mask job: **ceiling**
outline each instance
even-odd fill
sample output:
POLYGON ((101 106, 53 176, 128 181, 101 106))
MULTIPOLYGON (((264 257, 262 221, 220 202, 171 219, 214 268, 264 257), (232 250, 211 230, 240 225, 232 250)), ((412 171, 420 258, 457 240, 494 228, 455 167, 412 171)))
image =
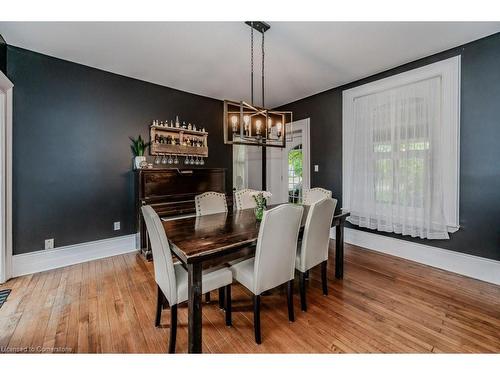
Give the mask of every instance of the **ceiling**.
MULTIPOLYGON (((250 99, 250 28, 242 22, 90 22, 86 23, 52 22, 0 22, 0 32, 9 44, 119 74, 219 99, 250 99)), ((500 31, 500 22, 269 22, 272 28, 265 34, 266 106, 273 107, 287 103, 471 41, 500 31)), ((255 56, 256 92, 260 93, 260 33, 256 35, 255 56)), ((260 95, 256 93, 256 104, 260 104, 260 95)))

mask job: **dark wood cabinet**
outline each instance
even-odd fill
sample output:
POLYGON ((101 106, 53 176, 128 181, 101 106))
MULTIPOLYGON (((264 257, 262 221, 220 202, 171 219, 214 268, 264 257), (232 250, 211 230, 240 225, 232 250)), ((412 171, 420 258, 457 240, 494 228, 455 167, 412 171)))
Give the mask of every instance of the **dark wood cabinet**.
MULTIPOLYGON (((137 170, 135 175, 136 195, 137 232, 140 234, 140 242, 141 252, 148 258, 150 258, 150 252, 145 225, 142 216, 140 209, 141 205, 151 205, 161 218, 172 218, 186 216, 194 216, 196 211, 194 201, 195 196, 207 191, 213 191, 225 193, 225 169, 221 168, 206 168, 186 169, 168 168, 166 169, 145 169, 137 170)), ((232 206, 232 191, 229 196, 226 196, 228 202, 228 206, 232 206)))

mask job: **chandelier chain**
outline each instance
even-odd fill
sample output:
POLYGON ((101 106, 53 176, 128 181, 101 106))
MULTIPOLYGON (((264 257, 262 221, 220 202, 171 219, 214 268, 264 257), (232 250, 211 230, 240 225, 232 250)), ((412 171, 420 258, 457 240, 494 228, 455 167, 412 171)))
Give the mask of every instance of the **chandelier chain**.
POLYGON ((254 33, 253 22, 251 22, 251 103, 253 106, 254 102, 254 54, 254 33))
POLYGON ((264 38, 265 33, 263 31, 262 34, 262 46, 261 44, 262 50, 262 105, 263 109, 265 107, 264 92, 265 88, 264 83, 264 69, 265 53, 264 46, 265 36, 264 38))

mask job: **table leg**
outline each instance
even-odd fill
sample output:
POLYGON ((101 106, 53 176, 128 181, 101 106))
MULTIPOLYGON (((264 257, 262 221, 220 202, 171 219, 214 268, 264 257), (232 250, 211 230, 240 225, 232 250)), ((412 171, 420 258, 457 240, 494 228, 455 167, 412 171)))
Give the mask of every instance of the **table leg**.
POLYGON ((342 223, 336 226, 336 239, 335 262, 335 277, 338 279, 343 279, 344 253, 344 224, 342 223))
POLYGON ((188 353, 202 353, 202 274, 202 268, 201 263, 196 263, 192 264, 188 264, 188 353))

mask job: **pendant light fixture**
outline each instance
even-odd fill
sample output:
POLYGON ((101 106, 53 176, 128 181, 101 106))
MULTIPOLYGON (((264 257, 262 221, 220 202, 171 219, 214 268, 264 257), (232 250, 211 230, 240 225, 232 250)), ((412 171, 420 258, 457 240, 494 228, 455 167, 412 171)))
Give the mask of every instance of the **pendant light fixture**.
POLYGON ((245 22, 251 29, 251 103, 247 103, 243 100, 239 101, 224 100, 224 140, 225 144, 236 144, 251 145, 267 147, 279 147, 284 148, 286 145, 286 124, 292 122, 292 112, 271 110, 265 108, 265 79, 264 75, 265 51, 264 47, 265 37, 265 32, 270 29, 270 25, 264 22, 258 21, 249 21, 245 22), (261 77, 262 81, 262 95, 261 106, 254 105, 254 31, 260 32, 262 36, 261 43, 262 65, 261 77))

